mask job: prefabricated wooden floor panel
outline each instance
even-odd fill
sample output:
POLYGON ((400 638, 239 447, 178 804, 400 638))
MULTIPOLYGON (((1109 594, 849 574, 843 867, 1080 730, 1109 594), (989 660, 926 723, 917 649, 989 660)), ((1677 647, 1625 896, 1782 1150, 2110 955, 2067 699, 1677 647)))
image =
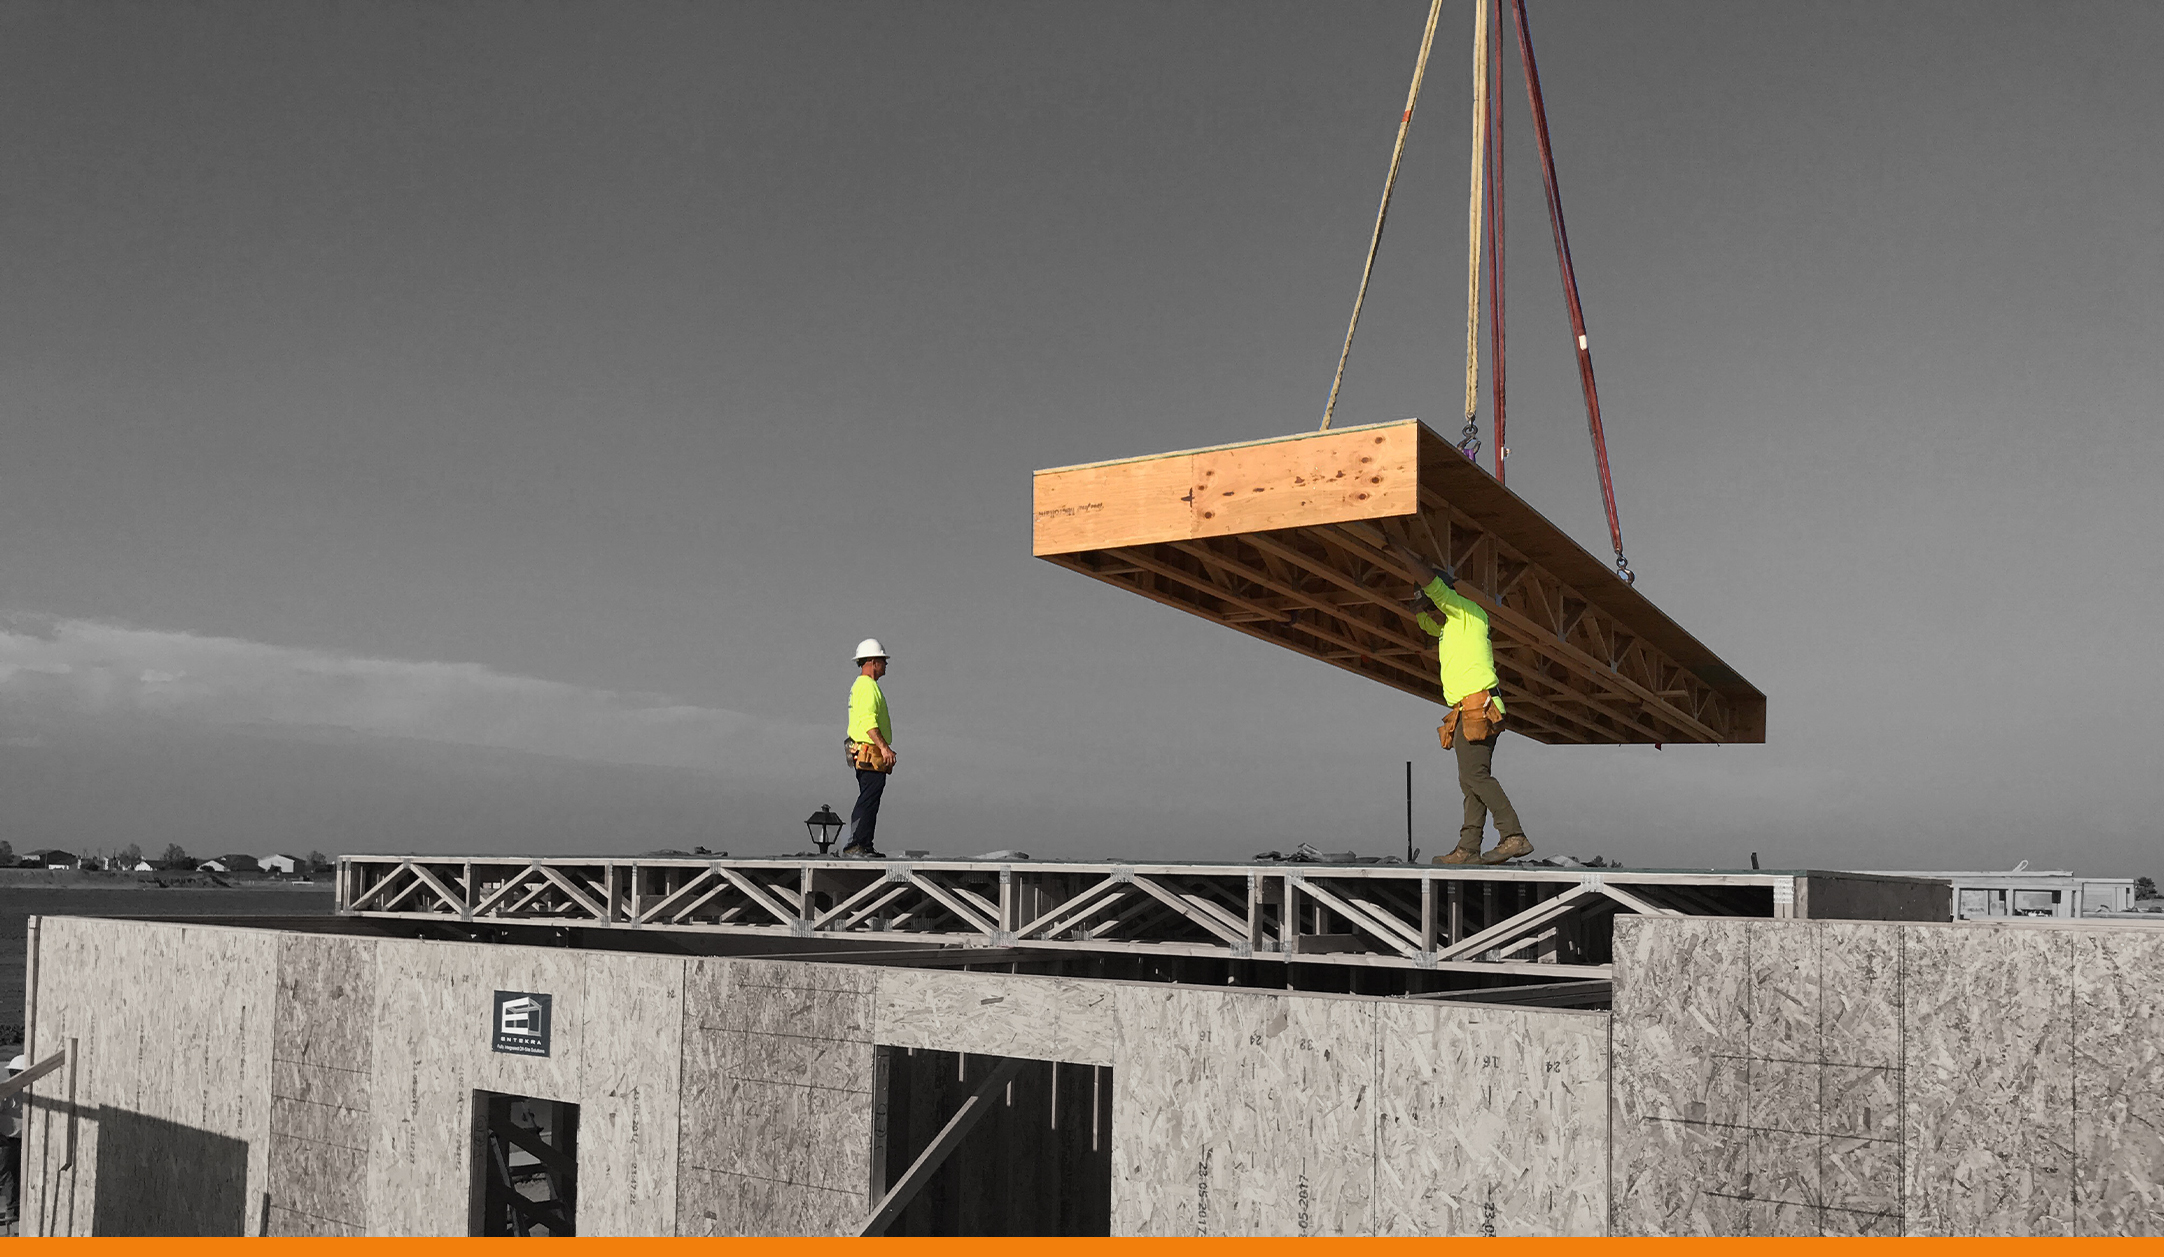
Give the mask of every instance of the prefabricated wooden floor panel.
POLYGON ((1592 554, 1423 424, 1405 421, 1035 472, 1033 552, 1041 558, 1441 704, 1433 640, 1419 629, 1408 606, 1414 575, 1388 549, 1394 541, 1458 572, 1458 590, 1487 609, 1511 727, 1543 742, 1592 744, 1764 742, 1766 697, 1592 554))

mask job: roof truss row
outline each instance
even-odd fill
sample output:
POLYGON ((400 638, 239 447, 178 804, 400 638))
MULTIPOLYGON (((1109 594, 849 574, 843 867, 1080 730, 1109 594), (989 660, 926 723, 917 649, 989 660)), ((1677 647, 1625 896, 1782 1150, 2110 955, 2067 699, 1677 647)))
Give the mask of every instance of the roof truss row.
POLYGON ((1399 545, 1458 573, 1458 590, 1486 608, 1512 726, 1544 742, 1585 744, 1763 742, 1765 696, 1582 547, 1416 420, 1036 473, 1034 552, 1051 562, 1441 704, 1432 640, 1419 628, 1409 602, 1418 575, 1392 552, 1399 545))
POLYGON ((766 860, 455 859, 347 856, 341 861, 337 907, 352 915, 460 922, 893 940, 966 947, 1119 952, 1604 979, 1605 947, 1587 932, 1615 914, 1764 916, 1781 914, 1795 899, 1795 873, 1684 873, 1381 866, 1118 865, 1104 864, 989 865, 970 862, 861 862, 809 857, 766 860))

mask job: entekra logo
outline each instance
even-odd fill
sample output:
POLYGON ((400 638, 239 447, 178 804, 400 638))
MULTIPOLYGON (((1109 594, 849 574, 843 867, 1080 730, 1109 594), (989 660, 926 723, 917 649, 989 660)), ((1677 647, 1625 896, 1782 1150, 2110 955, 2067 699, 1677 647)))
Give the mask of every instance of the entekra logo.
POLYGON ((546 1057, 550 1055, 552 1012, 552 996, 545 993, 496 991, 494 995, 492 1023, 492 1048, 495 1052, 546 1057))

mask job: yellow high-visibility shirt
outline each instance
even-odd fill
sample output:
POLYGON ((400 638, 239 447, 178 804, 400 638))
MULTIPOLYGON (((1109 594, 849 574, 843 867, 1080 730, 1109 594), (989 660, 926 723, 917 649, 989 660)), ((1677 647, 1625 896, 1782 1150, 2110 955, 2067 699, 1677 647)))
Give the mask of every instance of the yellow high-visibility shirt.
POLYGON ((858 742, 871 742, 871 729, 876 726, 883 738, 891 745, 893 738, 891 719, 888 705, 881 688, 871 676, 860 674, 852 684, 849 697, 847 725, 847 737, 858 742))
MULTIPOLYGON (((1428 584, 1423 591, 1444 616, 1440 623, 1424 611, 1416 617, 1421 628, 1438 640, 1439 676, 1446 701, 1454 705, 1466 696, 1484 689, 1495 691, 1500 683, 1494 665, 1487 612, 1469 599, 1457 594, 1438 577, 1428 584)), ((1499 694, 1494 697, 1498 712, 1503 705, 1499 694)))

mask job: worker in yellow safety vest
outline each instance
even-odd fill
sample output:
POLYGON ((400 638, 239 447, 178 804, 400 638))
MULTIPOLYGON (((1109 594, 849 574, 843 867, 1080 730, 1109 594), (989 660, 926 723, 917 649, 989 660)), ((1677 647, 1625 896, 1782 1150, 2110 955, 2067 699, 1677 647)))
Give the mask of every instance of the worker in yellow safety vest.
POLYGON ((1392 546, 1399 559, 1427 579, 1412 595, 1417 624, 1437 641, 1441 688, 1451 709, 1438 731, 1443 749, 1455 751, 1460 784, 1466 805, 1457 847, 1434 861, 1440 864, 1498 864, 1533 852, 1515 808, 1491 770, 1495 749, 1503 729, 1504 712, 1490 639, 1488 614, 1482 607, 1455 591, 1456 577, 1448 568, 1439 572, 1408 547, 1392 546), (1496 847, 1482 854, 1483 827, 1492 812, 1501 840, 1496 847))
POLYGON ((851 817, 850 836, 842 855, 871 858, 883 858, 874 846, 876 824, 886 782, 898 759, 892 745, 893 728, 888 705, 879 682, 887 672, 889 656, 877 638, 866 638, 856 650, 857 674, 849 694, 845 751, 858 779, 859 796, 851 817))

